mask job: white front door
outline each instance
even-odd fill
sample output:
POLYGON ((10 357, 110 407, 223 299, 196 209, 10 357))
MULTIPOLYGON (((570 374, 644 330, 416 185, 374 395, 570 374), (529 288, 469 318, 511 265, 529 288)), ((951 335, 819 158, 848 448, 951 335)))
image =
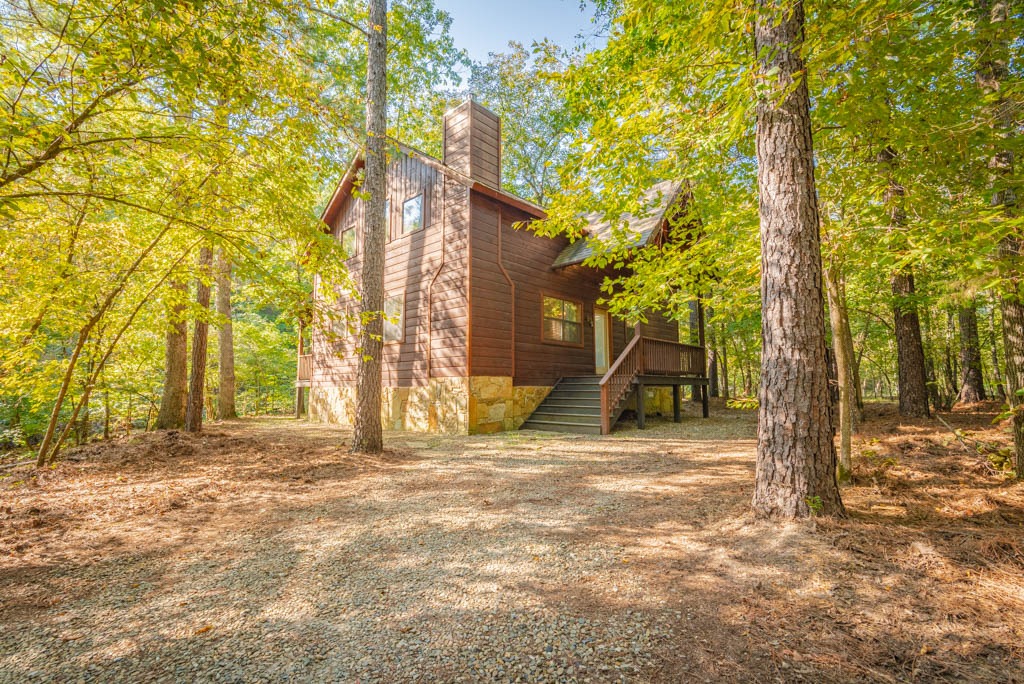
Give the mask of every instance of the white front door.
POLYGON ((609 316, 607 311, 595 308, 594 313, 595 370, 597 374, 605 374, 610 366, 611 346, 609 316))

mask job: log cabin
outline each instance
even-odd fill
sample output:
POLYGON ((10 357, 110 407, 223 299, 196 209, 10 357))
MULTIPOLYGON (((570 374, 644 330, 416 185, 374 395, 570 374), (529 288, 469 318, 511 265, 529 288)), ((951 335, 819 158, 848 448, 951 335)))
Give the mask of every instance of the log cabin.
MULTIPOLYGON (((546 217, 543 208, 501 189, 501 123, 499 117, 471 99, 444 115, 442 160, 399 144, 388 168, 388 178, 382 421, 385 428, 463 434, 525 428, 603 434, 608 432, 625 409, 634 409, 641 427, 648 412, 680 416, 680 385, 694 385, 707 415, 707 375, 701 322, 701 345, 680 344, 678 325, 654 312, 638 325, 615 319, 601 304, 601 285, 608 272, 584 265, 596 242, 612 228, 595 216, 581 240, 536 235, 529 225, 546 217)), ((309 354, 300 349, 298 388, 308 388, 310 418, 350 426, 355 404, 357 335, 321 317, 313 323, 309 354)), ((352 280, 359 282, 364 202, 353 193, 363 162, 361 155, 351 164, 321 216, 326 230, 342 243, 352 280)), ((639 248, 666 239, 669 217, 680 201, 682 184, 669 182, 650 189, 653 210, 642 219, 626 220, 639 248)), ((336 300, 316 302, 342 311, 358 311, 358 302, 338 288, 323 288, 315 278, 314 297, 336 300)))

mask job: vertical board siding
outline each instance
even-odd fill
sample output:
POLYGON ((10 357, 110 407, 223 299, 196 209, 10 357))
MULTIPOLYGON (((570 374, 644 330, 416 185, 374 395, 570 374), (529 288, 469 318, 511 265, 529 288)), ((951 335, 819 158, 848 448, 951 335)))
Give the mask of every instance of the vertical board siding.
MULTIPOLYGON (((467 220, 463 214, 468 208, 466 188, 445 178, 437 170, 407 155, 401 155, 388 168, 388 194, 391 204, 385 271, 385 291, 387 296, 405 294, 404 341, 385 344, 383 354, 383 381, 386 386, 401 387, 426 385, 429 376, 466 375, 466 276, 465 259, 467 220), (402 203, 421 192, 424 196, 424 226, 410 235, 401 235, 402 203)), ((335 337, 329 334, 323 322, 314 325, 312 352, 314 356, 313 384, 326 385, 354 385, 356 380, 356 337, 341 329, 335 337)), ((365 202, 349 197, 330 228, 336 239, 343 228, 355 224, 361 247, 365 202)), ((358 301, 345 292, 339 292, 333 307, 336 311, 358 312, 358 301)), ((361 255, 355 255, 347 264, 354 280, 358 285, 361 268, 361 255)))

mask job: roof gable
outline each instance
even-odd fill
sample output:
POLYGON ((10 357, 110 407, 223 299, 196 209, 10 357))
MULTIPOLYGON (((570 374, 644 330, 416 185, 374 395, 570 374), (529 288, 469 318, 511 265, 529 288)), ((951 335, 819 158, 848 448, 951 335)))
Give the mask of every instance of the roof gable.
MULTIPOLYGON (((548 216, 542 207, 501 189, 474 179, 445 164, 440 160, 412 147, 392 141, 401 153, 436 169, 447 177, 487 196, 521 210, 535 218, 543 219, 548 216)), ((364 153, 361 151, 356 154, 320 216, 322 222, 329 225, 337 215, 346 198, 351 196, 359 171, 365 164, 364 153)))
POLYGON ((626 249, 635 249, 649 244, 658 233, 667 219, 669 210, 676 206, 682 194, 683 181, 664 181, 655 185, 644 193, 643 203, 650 208, 650 212, 645 216, 638 218, 629 213, 624 214, 616 221, 607 221, 601 213, 595 212, 585 216, 588 223, 587 234, 566 247, 554 261, 553 268, 561 268, 582 263, 589 258, 601 252, 601 245, 612 242, 618 231, 625 230, 629 234, 626 249))

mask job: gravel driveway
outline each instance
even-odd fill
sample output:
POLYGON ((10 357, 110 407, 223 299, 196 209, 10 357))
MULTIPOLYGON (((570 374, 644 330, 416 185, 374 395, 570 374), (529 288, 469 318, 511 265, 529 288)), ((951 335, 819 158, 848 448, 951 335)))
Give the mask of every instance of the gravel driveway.
POLYGON ((816 650, 800 628, 829 613, 819 604, 837 598, 829 561, 844 562, 841 552, 805 527, 766 527, 746 519, 753 465, 752 416, 722 411, 708 423, 691 417, 681 426, 662 424, 642 433, 628 430, 607 438, 580 438, 531 433, 455 438, 389 434, 390 453, 380 459, 356 460, 346 452, 344 431, 283 421, 213 425, 198 439, 176 434, 149 435, 86 448, 41 481, 0 490, 9 499, 0 550, 0 682, 142 681, 273 682, 519 681, 844 680, 846 675, 871 676, 816 650), (785 613, 796 597, 809 606, 807 613, 785 613))

